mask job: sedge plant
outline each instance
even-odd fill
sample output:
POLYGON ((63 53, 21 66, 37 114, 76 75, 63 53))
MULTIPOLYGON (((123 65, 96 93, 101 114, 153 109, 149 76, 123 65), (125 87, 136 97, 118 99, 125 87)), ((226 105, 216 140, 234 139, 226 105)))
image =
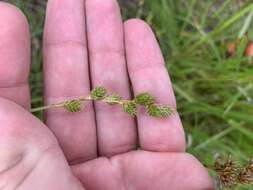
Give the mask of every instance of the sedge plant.
POLYGON ((116 94, 109 94, 107 93, 107 89, 103 87, 96 87, 91 91, 90 95, 84 97, 80 97, 75 99, 69 100, 37 108, 31 109, 31 112, 35 112, 54 108, 62 108, 70 112, 78 112, 82 111, 85 107, 85 103, 89 102, 90 101, 100 101, 105 103, 109 105, 118 105, 122 106, 123 111, 127 113, 132 116, 136 116, 138 112, 138 106, 143 106, 146 110, 147 114, 148 114, 153 117, 166 117, 170 116, 173 112, 172 108, 170 106, 157 104, 154 97, 149 93, 145 92, 138 95, 132 100, 127 100, 123 99, 120 95, 116 94))
MULTIPOLYGON (((31 112, 35 112, 45 110, 57 108, 57 109, 62 108, 69 112, 73 113, 82 111, 87 103, 91 101, 100 101, 111 106, 116 105, 122 106, 122 110, 131 116, 137 116, 138 112, 138 107, 141 106, 145 108, 147 114, 152 117, 163 118, 169 117, 173 113, 173 109, 169 106, 156 103, 155 97, 151 94, 147 92, 141 93, 136 96, 131 100, 124 99, 119 95, 115 93, 108 94, 108 90, 104 87, 95 87, 90 93, 90 95, 69 100, 67 100, 57 103, 41 107, 31 109, 31 112)), ((236 161, 229 157, 223 161, 220 157, 216 160, 213 166, 207 166, 207 168, 215 172, 218 178, 220 186, 226 188, 232 188, 239 184, 253 184, 253 158, 249 160, 247 164, 243 166, 239 166, 236 161)))

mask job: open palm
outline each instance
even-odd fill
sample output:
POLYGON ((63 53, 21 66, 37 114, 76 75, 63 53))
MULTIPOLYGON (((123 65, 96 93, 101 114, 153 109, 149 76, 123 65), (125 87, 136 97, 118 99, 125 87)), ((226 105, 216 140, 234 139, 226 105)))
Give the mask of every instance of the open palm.
MULTIPOLYGON (((83 111, 78 113, 70 113, 60 109, 52 109, 45 113, 47 127, 28 112, 30 104, 29 93, 27 81, 29 68, 30 47, 28 25, 23 15, 13 7, 4 3, 0 3, 0 36, 0 95, 4 98, 0 98, 0 121, 2 125, 0 129, 0 189, 7 190, 13 189, 24 190, 85 190, 166 190, 171 189, 204 190, 213 189, 212 182, 203 166, 192 156, 184 152, 185 148, 184 134, 180 119, 176 112, 170 117, 166 119, 159 119, 151 118, 144 113, 139 114, 137 120, 122 112, 120 107, 116 106, 111 107, 100 103, 87 105, 83 111)), ((116 0, 49 0, 48 4, 44 40, 44 98, 45 104, 54 103, 88 94, 91 87, 103 86, 127 98, 131 98, 132 94, 148 91, 155 95, 159 102, 170 105, 175 108, 176 104, 171 84, 159 47, 149 26, 142 21, 135 19, 123 23, 116 0)))

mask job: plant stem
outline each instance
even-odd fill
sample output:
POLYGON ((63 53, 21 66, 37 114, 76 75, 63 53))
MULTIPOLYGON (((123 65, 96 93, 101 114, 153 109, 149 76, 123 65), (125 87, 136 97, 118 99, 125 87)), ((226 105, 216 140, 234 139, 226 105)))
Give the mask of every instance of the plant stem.
POLYGON ((32 113, 45 110, 53 108, 61 107, 63 107, 59 105, 61 104, 51 104, 53 105, 49 105, 35 108, 30 109, 31 114, 32 113))
MULTIPOLYGON (((32 113, 40 111, 47 110, 53 108, 61 108, 65 106, 67 102, 72 101, 70 100, 65 100, 65 101, 58 103, 52 104, 45 106, 34 108, 30 109, 31 114, 32 113)), ((90 97, 92 96, 88 96, 86 97, 80 97, 75 99, 71 99, 74 100, 82 102, 89 101, 95 101, 90 97)), ((129 102, 130 100, 110 101, 106 99, 104 99, 100 101, 103 101, 101 102, 110 103, 121 104, 121 105, 125 102, 129 102)))

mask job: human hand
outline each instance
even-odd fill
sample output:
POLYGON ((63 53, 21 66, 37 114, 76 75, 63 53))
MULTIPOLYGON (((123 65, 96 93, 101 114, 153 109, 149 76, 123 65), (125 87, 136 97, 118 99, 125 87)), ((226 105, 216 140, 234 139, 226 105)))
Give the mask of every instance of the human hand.
MULTIPOLYGON (((30 102, 27 82, 29 66, 29 37, 28 26, 24 17, 15 8, 0 2, 0 24, 4 30, 0 31, 0 82, 1 86, 0 95, 21 105, 24 109, 5 99, 0 99, 0 121, 3 125, 0 129, 0 189, 7 190, 11 189, 26 190, 30 189, 67 190, 71 189, 82 190, 129 190, 163 190, 172 189, 203 190, 213 189, 213 184, 204 167, 192 156, 185 152, 184 134, 180 119, 176 112, 170 117, 166 119, 151 118, 143 113, 138 114, 137 122, 118 108, 96 103, 94 109, 91 103, 81 113, 69 113, 60 109, 54 109, 47 111, 45 115, 47 127, 25 110, 29 108, 30 102)), ((46 104, 54 103, 88 94, 91 86, 103 86, 128 98, 132 95, 128 78, 130 78, 134 94, 147 91, 155 95, 159 102, 167 104, 175 108, 176 104, 172 88, 159 47, 151 30, 146 24, 139 20, 128 20, 123 25, 118 6, 115 0, 77 0, 73 1, 63 0, 49 0, 48 4, 44 40, 44 99, 46 104)))

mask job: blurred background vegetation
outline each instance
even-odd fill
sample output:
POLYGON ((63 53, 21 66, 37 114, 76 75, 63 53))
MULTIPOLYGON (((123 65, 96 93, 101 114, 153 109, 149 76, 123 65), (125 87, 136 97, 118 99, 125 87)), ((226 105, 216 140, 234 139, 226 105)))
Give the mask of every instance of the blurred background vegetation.
MULTIPOLYGON (((187 137, 188 151, 193 154, 204 163, 208 165, 212 164, 216 155, 229 155, 243 163, 253 156, 253 65, 252 58, 245 56, 245 49, 253 38, 253 5, 252 0, 128 0, 120 0, 123 15, 124 19, 135 17, 143 18, 153 27, 161 46, 171 78, 173 82, 178 104, 178 110, 181 115, 187 137)), ((46 1, 42 0, 5 0, 21 8, 29 19, 32 35, 32 65, 30 78, 32 97, 32 103, 34 107, 42 105, 42 54, 41 50, 46 1)), ((249 187, 238 187, 235 189, 253 189, 249 187)))

